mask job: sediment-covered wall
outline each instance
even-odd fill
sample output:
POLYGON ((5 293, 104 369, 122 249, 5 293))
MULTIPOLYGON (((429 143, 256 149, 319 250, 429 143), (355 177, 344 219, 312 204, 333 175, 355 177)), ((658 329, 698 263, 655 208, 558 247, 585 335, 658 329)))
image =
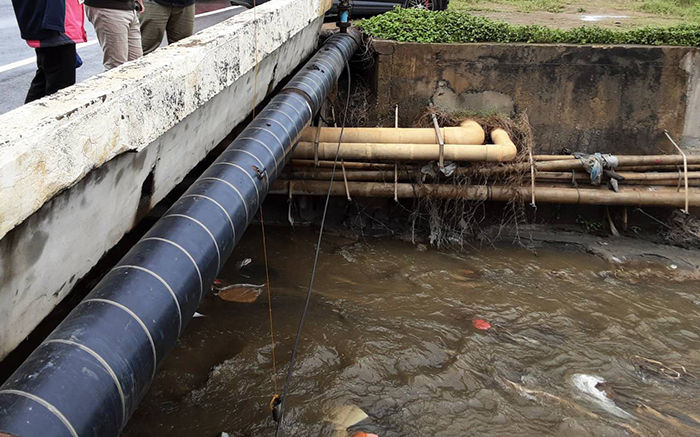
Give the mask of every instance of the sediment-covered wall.
POLYGON ((113 245, 134 226, 140 217, 160 200, 250 112, 254 95, 255 50, 260 61, 257 77, 257 103, 314 51, 325 11, 330 7, 330 0, 278 0, 243 13, 145 57, 0 116, 0 290, 0 359, 16 347, 113 245))
POLYGON ((688 47, 608 46, 548 44, 423 44, 376 40, 373 44, 376 52, 372 83, 376 97, 375 118, 380 123, 393 126, 394 106, 398 103, 402 126, 410 126, 430 103, 450 111, 482 113, 526 111, 534 131, 536 147, 541 153, 559 153, 565 148, 572 152, 655 153, 675 150, 663 134, 664 128, 681 140, 687 151, 700 152, 700 49, 688 47))

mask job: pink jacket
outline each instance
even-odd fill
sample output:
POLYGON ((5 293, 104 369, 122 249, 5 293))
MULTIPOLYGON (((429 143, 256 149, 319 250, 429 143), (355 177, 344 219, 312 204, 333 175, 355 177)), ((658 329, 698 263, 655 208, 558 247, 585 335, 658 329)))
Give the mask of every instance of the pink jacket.
MULTIPOLYGON (((65 9, 66 17, 65 15, 64 33, 58 38, 67 40, 64 42, 70 42, 79 43, 87 41, 87 36, 84 27, 84 8, 81 0, 65 0, 66 5, 65 9)), ((48 41, 33 40, 28 40, 27 44, 31 47, 35 48, 50 45, 58 45, 55 40, 47 44, 48 41)))

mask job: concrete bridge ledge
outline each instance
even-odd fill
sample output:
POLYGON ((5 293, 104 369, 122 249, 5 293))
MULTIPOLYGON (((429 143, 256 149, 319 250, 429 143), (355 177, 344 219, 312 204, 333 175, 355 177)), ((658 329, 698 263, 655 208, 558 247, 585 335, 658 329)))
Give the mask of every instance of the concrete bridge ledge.
POLYGON ((142 214, 164 197, 218 143, 249 114, 254 96, 255 22, 257 18, 258 84, 257 103, 313 52, 324 13, 330 6, 330 0, 276 0, 242 13, 185 40, 0 116, 0 301, 0 360, 14 349, 116 242, 133 227, 142 214))

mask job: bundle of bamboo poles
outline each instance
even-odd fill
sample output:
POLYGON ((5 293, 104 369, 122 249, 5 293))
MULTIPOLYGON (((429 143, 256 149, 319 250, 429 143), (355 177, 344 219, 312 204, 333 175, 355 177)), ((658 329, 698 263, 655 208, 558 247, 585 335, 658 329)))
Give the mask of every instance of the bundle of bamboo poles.
MULTIPOLYGON (((393 161, 397 160, 416 161, 442 160, 484 162, 502 162, 511 161, 516 157, 517 149, 504 129, 496 129, 490 133, 494 144, 484 145, 485 132, 479 124, 471 120, 467 120, 457 127, 431 129, 427 128, 343 128, 342 146, 339 158, 347 160, 372 161, 393 161)), ((293 155, 295 158, 321 160, 334 159, 341 132, 341 128, 310 127, 303 130, 293 155)))
MULTIPOLYGON (((616 155, 618 167, 614 169, 619 188, 618 193, 604 187, 593 186, 581 160, 571 155, 533 155, 530 161, 511 163, 517 151, 508 134, 499 128, 491 132, 492 145, 482 145, 486 134, 478 123, 467 121, 458 127, 437 129, 345 128, 340 156, 341 160, 332 190, 333 195, 365 197, 412 197, 461 198, 465 199, 507 201, 516 196, 534 197, 538 202, 551 203, 679 207, 700 206, 700 155, 616 155), (478 180, 478 184, 456 184, 454 179, 442 177, 433 180, 421 173, 421 167, 430 161, 437 161, 439 157, 461 164, 454 174, 478 180), (522 186, 512 186, 501 182, 511 174, 522 174, 522 186), (476 166, 467 161, 483 163, 476 166)), ((303 132, 290 165, 286 168, 281 180, 272 186, 274 192, 291 194, 326 195, 334 158, 341 129, 309 127, 303 132)))

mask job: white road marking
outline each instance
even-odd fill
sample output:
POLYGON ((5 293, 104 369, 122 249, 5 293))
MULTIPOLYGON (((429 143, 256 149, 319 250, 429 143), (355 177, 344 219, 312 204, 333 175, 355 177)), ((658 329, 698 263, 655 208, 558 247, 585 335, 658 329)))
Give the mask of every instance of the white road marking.
POLYGON ((208 16, 235 9, 244 8, 243 6, 231 6, 224 8, 202 13, 195 16, 197 18, 208 16))
MULTIPOLYGON (((28 65, 36 63, 36 57, 30 57, 1 66, 0 67, 0 74, 8 71, 28 65)), ((195 18, 205 17, 208 16, 228 11, 240 8, 244 8, 241 6, 232 6, 224 8, 199 14, 195 15, 195 18)), ((97 39, 83 43, 77 44, 78 49, 94 45, 98 43, 97 39)))

